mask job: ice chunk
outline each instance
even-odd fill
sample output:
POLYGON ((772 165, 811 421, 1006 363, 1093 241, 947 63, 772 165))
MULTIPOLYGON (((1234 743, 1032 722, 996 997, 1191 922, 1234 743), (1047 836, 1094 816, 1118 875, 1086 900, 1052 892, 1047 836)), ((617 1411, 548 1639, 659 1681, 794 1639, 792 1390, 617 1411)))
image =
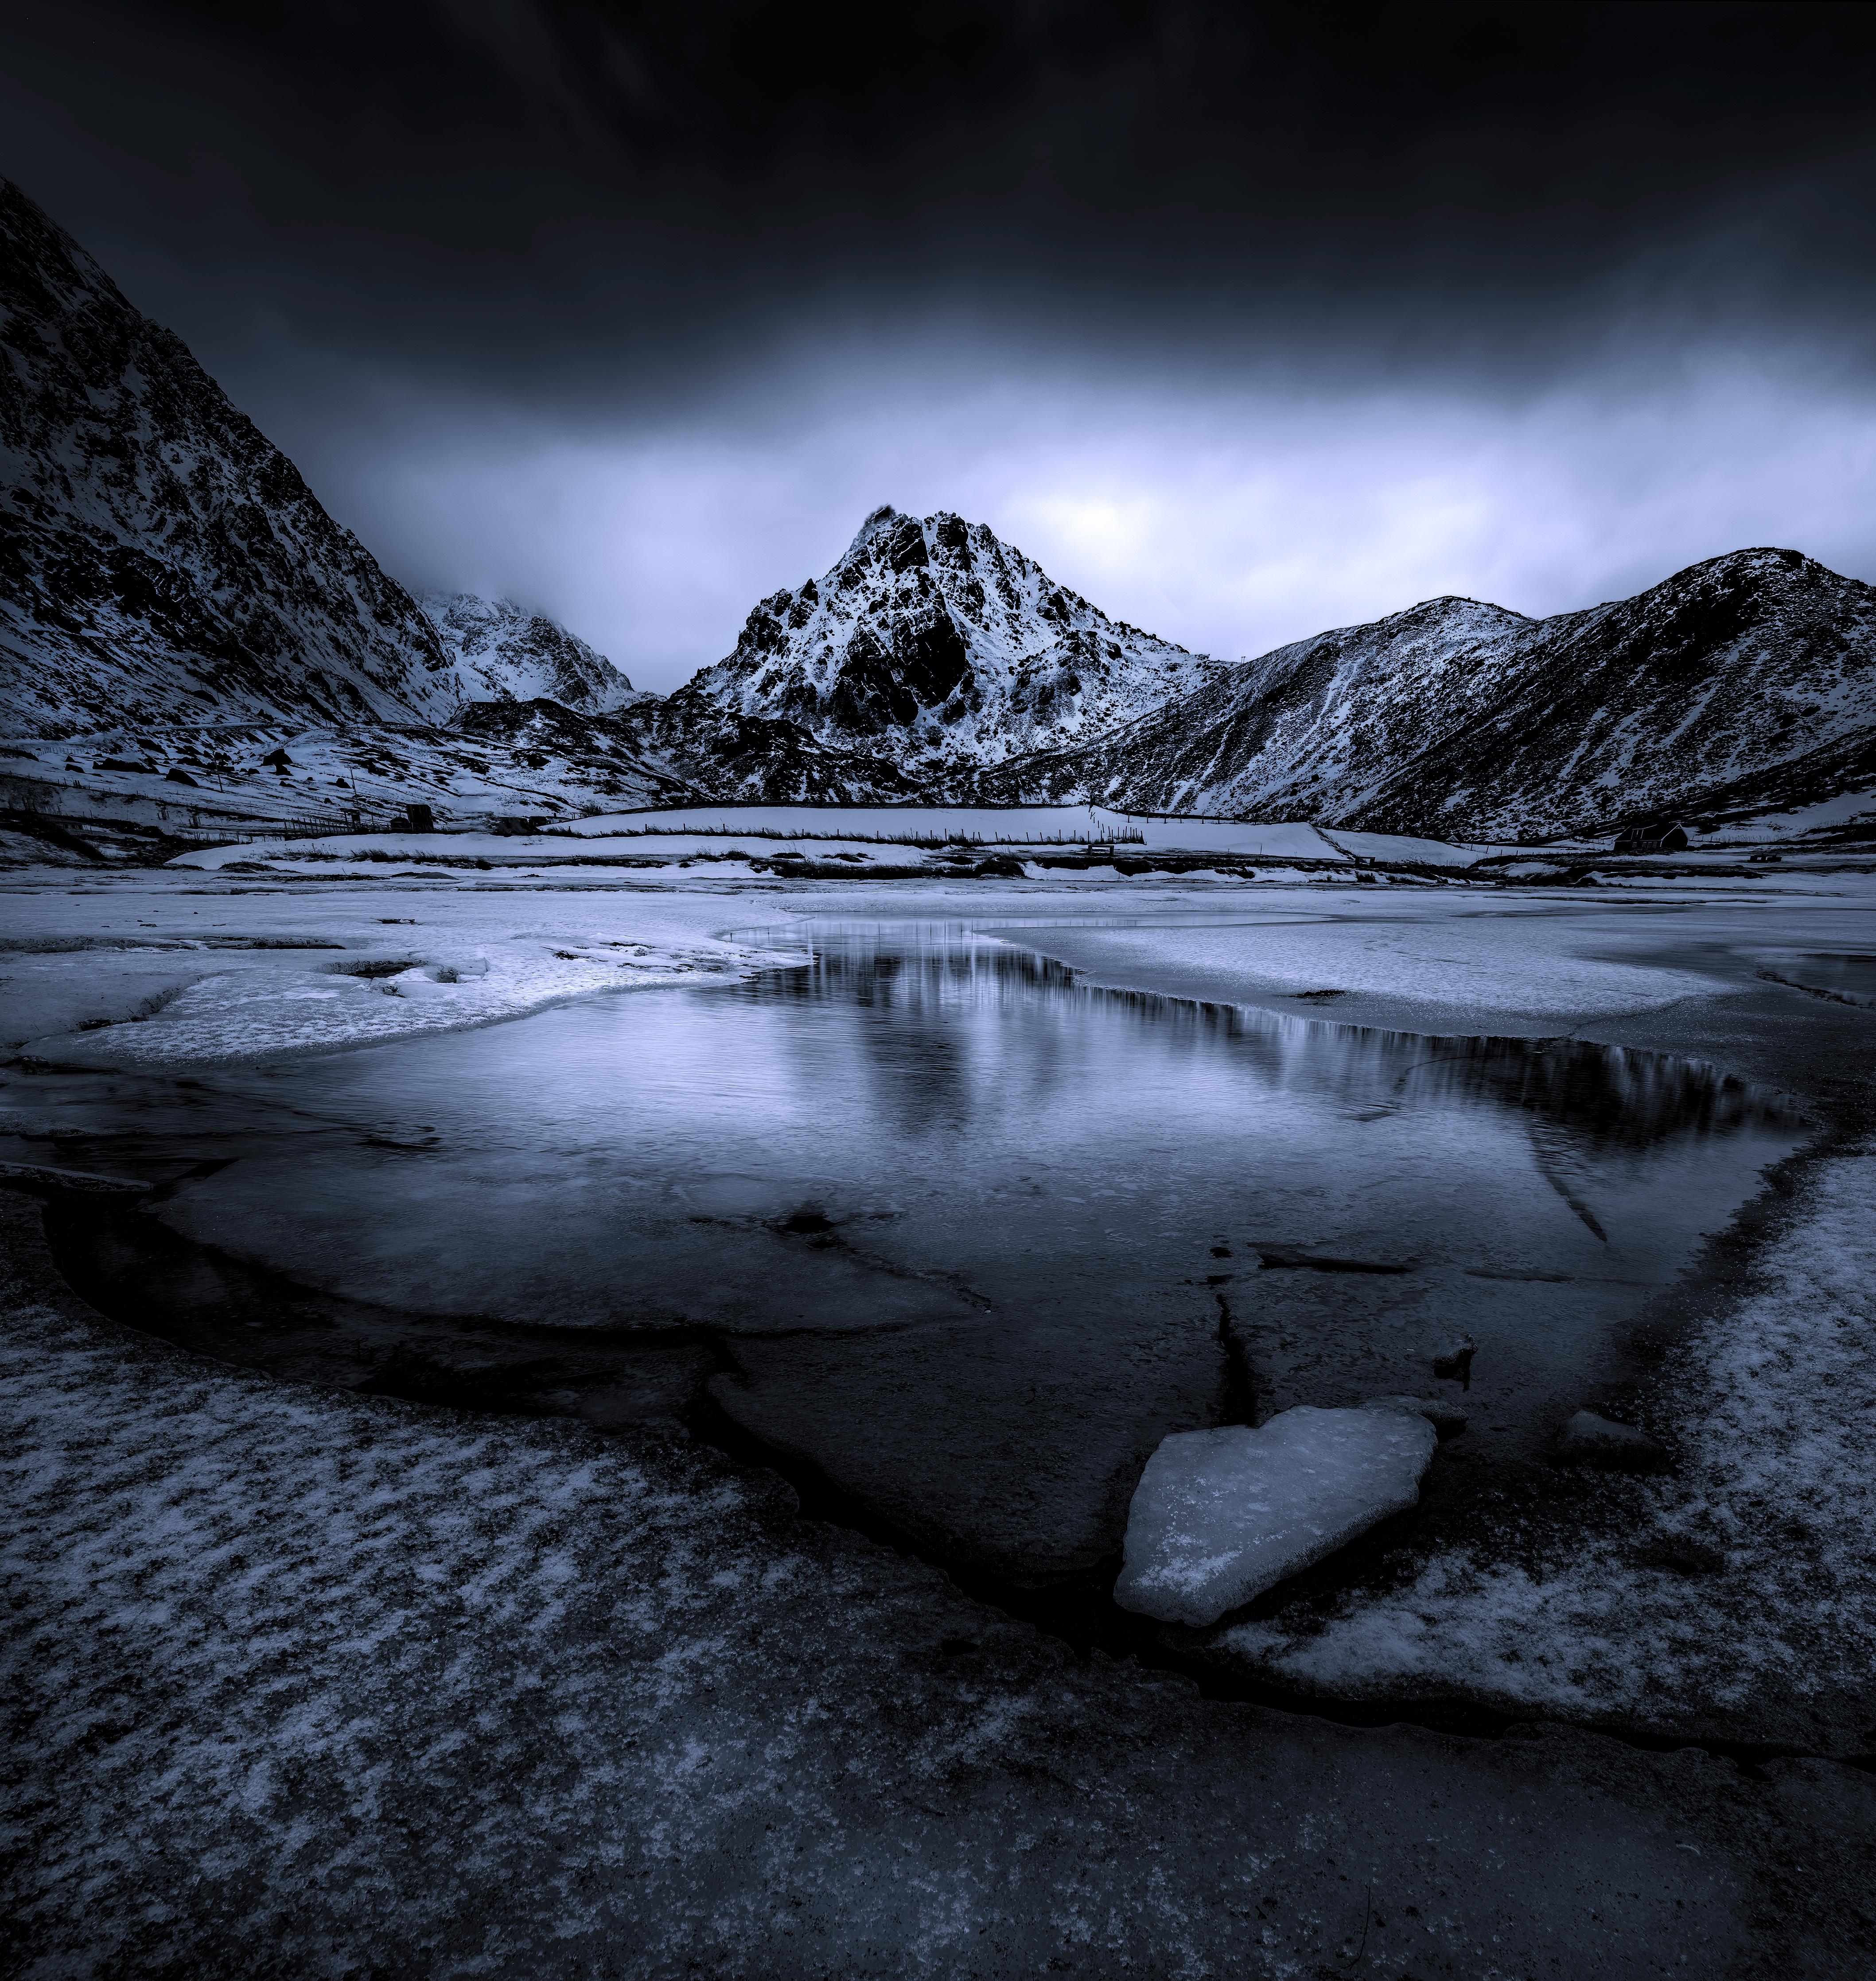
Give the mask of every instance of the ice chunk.
POLYGON ((1168 1436, 1149 1460, 1131 1503, 1115 1600, 1123 1607, 1164 1620, 1202 1626, 1338 1548, 1385 1517, 1413 1506, 1438 1440, 1431 1423, 1406 1410, 1298 1407, 1281 1413, 1259 1429, 1237 1427, 1168 1436))

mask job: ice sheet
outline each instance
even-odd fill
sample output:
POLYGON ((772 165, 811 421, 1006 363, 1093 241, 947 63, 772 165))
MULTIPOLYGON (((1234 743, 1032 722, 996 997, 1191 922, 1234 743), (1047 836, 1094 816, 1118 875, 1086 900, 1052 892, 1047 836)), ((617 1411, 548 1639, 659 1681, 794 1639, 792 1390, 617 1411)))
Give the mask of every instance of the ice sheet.
POLYGON ((1393 1409, 1325 1409, 1298 1405, 1255 1429, 1239 1426, 1176 1434, 1163 1440, 1149 1460, 1132 1500, 1115 1600, 1124 1608, 1167 1621, 1203 1626, 1336 1550, 1387 1517, 1413 1506, 1437 1440, 1434 1427, 1423 1417, 1393 1409))
MULTIPOLYGON (((1629 939, 1603 917, 1591 931, 1527 911, 1484 914, 1464 897, 1450 906, 1439 890, 1389 894, 1387 910, 1372 910, 1343 891, 1311 891, 1324 919, 1208 928, 1038 931, 1023 939, 1101 981, 1213 999, 1310 998, 1319 1014, 1359 1023, 1373 1020, 1367 1001, 1418 1007, 1428 1014, 1428 1029, 1505 1030, 1505 1014, 1560 1031, 1581 1017, 1647 1010, 1719 990, 1720 981, 1694 969, 1667 969, 1606 953, 1629 939)), ((1652 947, 1664 945, 1666 934, 1655 931, 1652 947)))
POLYGON ((168 874, 159 884, 125 884, 105 894, 42 894, 12 902, 12 952, 0 977, 0 1029, 34 1056, 65 1065, 152 1066, 291 1056, 493 1022, 592 994, 728 981, 801 959, 801 954, 726 941, 714 933, 725 919, 720 898, 630 893, 447 894, 399 889, 190 897, 168 874), (385 974, 348 974, 401 964, 385 974))

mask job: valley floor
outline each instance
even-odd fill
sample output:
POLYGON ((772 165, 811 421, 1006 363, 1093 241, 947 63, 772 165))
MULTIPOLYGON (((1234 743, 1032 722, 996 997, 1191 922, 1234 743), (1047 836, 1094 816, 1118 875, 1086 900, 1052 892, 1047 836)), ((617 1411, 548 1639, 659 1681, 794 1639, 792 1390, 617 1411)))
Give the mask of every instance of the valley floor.
POLYGON ((13 1182, 42 1193, 58 1124, 34 1110, 35 1066, 132 1080, 516 1018, 563 1000, 731 982, 800 954, 778 929, 803 914, 1022 920, 1006 934, 1108 984, 1421 1033, 1577 1037, 1707 1059, 1792 1094, 1817 1134, 1678 1289, 1633 1407, 1674 1454, 1664 1478, 1612 1478, 1516 1559, 1428 1556, 1405 1581, 1158 1650, 1223 1692, 1265 1685, 1412 1701, 1433 1690, 1497 1711, 1498 1738, 1470 1737, 1202 1696, 1191 1680, 1069 1649, 913 1560, 798 1513, 785 1487, 680 1437, 492 1417, 292 1385, 180 1353, 85 1307, 55 1272, 30 1194, 5 1199, 4 1368, 8 1909, 21 1975, 1864 1975, 1876 1963, 1874 1860, 1876 1461, 1868 1453, 1876 1156, 1870 1149, 1870 1000, 1844 961, 1876 954, 1868 884, 1575 894, 1055 878, 815 885, 603 870, 313 877, 202 865, 141 872, 9 874, 1 987, 13 1182), (1640 1533, 1697 1540, 1716 1565, 1698 1574, 1634 1558, 1640 1533), (1148 910, 1187 925, 1093 926, 1148 910))

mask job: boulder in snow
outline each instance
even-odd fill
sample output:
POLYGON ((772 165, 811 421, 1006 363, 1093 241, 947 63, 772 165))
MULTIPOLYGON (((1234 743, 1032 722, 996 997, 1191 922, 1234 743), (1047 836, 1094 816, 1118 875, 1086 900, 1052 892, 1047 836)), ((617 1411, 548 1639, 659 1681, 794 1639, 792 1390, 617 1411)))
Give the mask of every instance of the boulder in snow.
POLYGON ((1169 1622, 1202 1626, 1336 1550, 1386 1517, 1413 1506, 1437 1440, 1432 1423, 1408 1410, 1298 1407, 1281 1413, 1257 1430, 1238 1426, 1167 1437, 1149 1460, 1131 1503, 1115 1600, 1125 1608, 1169 1622))

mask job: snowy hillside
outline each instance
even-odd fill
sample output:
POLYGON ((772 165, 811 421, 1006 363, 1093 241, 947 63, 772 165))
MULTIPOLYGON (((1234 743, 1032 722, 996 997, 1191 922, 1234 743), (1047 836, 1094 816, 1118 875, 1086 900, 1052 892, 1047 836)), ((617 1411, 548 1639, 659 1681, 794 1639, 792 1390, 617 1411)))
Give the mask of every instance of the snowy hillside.
POLYGON ((547 699, 588 714, 607 713, 641 699, 641 693, 606 657, 553 621, 508 599, 489 600, 469 593, 425 594, 421 604, 451 661, 456 691, 464 702, 502 702, 547 699))
POLYGON ((1381 621, 1323 634, 1211 676, 1194 692, 1091 746, 1005 767, 975 785, 989 801, 1091 797, 1142 809, 1301 817, 1381 831, 1482 837, 1593 830, 1648 814, 1714 813, 1814 802, 1876 777, 1876 590, 1786 550, 1757 548, 1695 564, 1634 598, 1541 621, 1463 599, 1440 598, 1381 621))
POLYGON ((228 401, 173 335, 135 311, 94 261, 8 182, 0 183, 0 731, 55 737, 124 724, 264 719, 283 714, 329 721, 441 719, 455 701, 448 660, 428 621, 355 538, 328 517, 292 464, 228 401))
POLYGON ((161 834, 192 842, 267 827, 335 831, 387 827, 413 802, 428 806, 438 824, 458 827, 518 814, 564 821, 591 812, 684 801, 696 794, 645 745, 627 717, 586 716, 545 700, 468 705, 452 727, 383 724, 314 724, 289 719, 99 731, 66 742, 23 740, 0 747, 0 807, 75 827, 86 841, 161 834))
POLYGON ((1138 717, 1202 682, 1214 670, 1205 658, 1108 618, 986 528, 942 511, 921 520, 885 506, 868 517, 845 555, 824 577, 765 599, 749 616, 735 652, 671 698, 671 714, 698 749, 709 749, 725 720, 784 721, 821 745, 885 758, 917 781, 1078 741, 1138 717))

